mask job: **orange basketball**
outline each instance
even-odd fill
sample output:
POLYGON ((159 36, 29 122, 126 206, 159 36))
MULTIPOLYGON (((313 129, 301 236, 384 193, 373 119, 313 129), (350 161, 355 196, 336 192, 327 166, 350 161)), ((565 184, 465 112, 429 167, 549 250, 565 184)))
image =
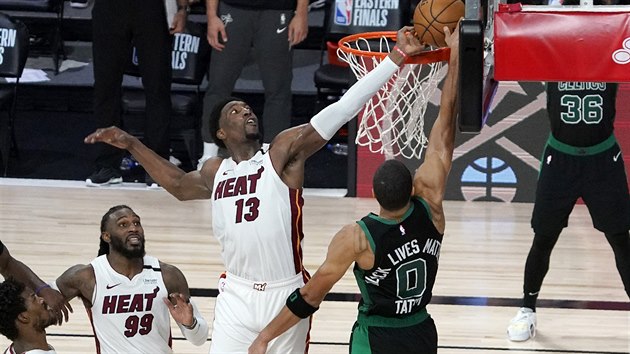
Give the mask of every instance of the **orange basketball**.
POLYGON ((443 27, 447 26, 452 32, 460 19, 465 13, 465 6, 463 0, 422 0, 417 6, 414 12, 413 21, 415 30, 419 39, 423 42, 434 47, 442 47, 446 46, 445 37, 443 27))

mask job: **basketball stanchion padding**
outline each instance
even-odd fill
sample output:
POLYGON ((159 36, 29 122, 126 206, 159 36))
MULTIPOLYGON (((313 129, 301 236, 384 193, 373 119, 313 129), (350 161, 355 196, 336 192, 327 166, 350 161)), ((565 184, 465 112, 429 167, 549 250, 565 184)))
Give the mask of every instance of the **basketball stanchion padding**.
POLYGON ((501 4, 495 14, 494 29, 495 79, 499 81, 568 81, 591 82, 630 82, 630 6, 602 6, 587 8, 550 9, 545 7, 510 5, 501 4))

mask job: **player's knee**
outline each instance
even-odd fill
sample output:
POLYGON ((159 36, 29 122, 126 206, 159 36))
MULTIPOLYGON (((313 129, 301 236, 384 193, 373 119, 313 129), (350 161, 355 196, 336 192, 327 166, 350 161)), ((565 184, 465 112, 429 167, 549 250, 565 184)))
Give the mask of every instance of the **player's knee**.
POLYGON ((559 236, 560 232, 554 233, 540 233, 536 232, 534 238, 532 248, 534 251, 543 252, 551 252, 559 236))

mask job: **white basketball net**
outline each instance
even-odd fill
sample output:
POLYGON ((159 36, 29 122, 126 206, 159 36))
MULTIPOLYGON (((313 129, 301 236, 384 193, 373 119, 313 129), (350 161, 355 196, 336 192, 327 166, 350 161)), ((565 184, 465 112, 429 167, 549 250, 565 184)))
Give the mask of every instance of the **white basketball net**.
MULTIPOLYGON (((428 140, 424 132, 424 115, 428 104, 445 74, 443 61, 429 64, 407 64, 402 67, 392 77, 365 106, 358 124, 356 143, 361 146, 369 146, 371 152, 385 154, 388 159, 400 155, 406 158, 420 158, 423 150, 428 145, 428 140)), ((357 79, 361 79, 365 75, 381 61, 380 57, 358 55, 338 49, 337 53, 341 60, 349 64, 357 79)), ((342 43, 349 47, 366 51, 389 53, 391 43, 386 37, 382 37, 377 43, 361 38, 353 42, 342 43)))

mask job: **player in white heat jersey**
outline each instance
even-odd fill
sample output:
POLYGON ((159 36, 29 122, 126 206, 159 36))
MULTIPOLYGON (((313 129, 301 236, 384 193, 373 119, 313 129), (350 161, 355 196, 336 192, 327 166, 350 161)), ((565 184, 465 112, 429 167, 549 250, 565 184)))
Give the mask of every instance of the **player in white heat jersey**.
POLYGON ((213 191, 213 231, 222 246, 222 254, 226 268, 231 273, 246 279, 258 281, 285 279, 293 277, 302 272, 300 247, 299 243, 302 238, 301 217, 302 198, 300 189, 289 188, 278 175, 274 169, 267 145, 249 159, 238 164, 233 159, 224 159, 215 176, 213 191))
MULTIPOLYGON (((151 176, 155 181, 180 200, 213 199, 213 229, 221 244, 223 258, 227 272, 224 290, 217 298, 213 328, 211 353, 245 353, 259 332, 282 308, 288 295, 302 285, 307 276, 303 269, 301 256, 302 226, 302 189, 304 178, 304 166, 306 159, 325 145, 343 125, 355 117, 365 104, 397 71, 408 55, 415 55, 423 51, 425 47, 412 35, 413 27, 405 27, 398 32, 396 47, 385 60, 359 81, 337 102, 327 107, 311 119, 309 123, 287 129, 276 136, 267 150, 261 147, 258 119, 247 104, 238 98, 229 98, 218 103, 210 115, 210 134, 215 137, 216 144, 227 149, 230 158, 215 157, 206 161, 200 171, 185 172, 160 157, 131 135, 115 127, 99 129, 84 139, 86 143, 104 142, 129 151, 151 176)), ((304 353, 308 348, 309 319, 307 318, 269 344, 269 353, 304 353)))
POLYGON ((3 353, 8 354, 55 354, 54 350, 47 341, 45 329, 56 322, 54 311, 48 307, 43 298, 35 294, 34 290, 12 277, 0 283, 0 333, 13 342, 3 353))
POLYGON ((92 323, 98 353, 172 353, 172 338, 170 326, 170 315, 176 321, 186 339, 196 345, 201 345, 206 342, 208 334, 208 325, 194 305, 189 300, 189 290, 186 279, 179 269, 145 254, 144 246, 145 240, 140 218, 132 209, 123 204, 112 208, 102 217, 99 256, 87 265, 76 265, 64 272, 55 282, 61 293, 69 299, 79 296, 83 301, 92 323))

